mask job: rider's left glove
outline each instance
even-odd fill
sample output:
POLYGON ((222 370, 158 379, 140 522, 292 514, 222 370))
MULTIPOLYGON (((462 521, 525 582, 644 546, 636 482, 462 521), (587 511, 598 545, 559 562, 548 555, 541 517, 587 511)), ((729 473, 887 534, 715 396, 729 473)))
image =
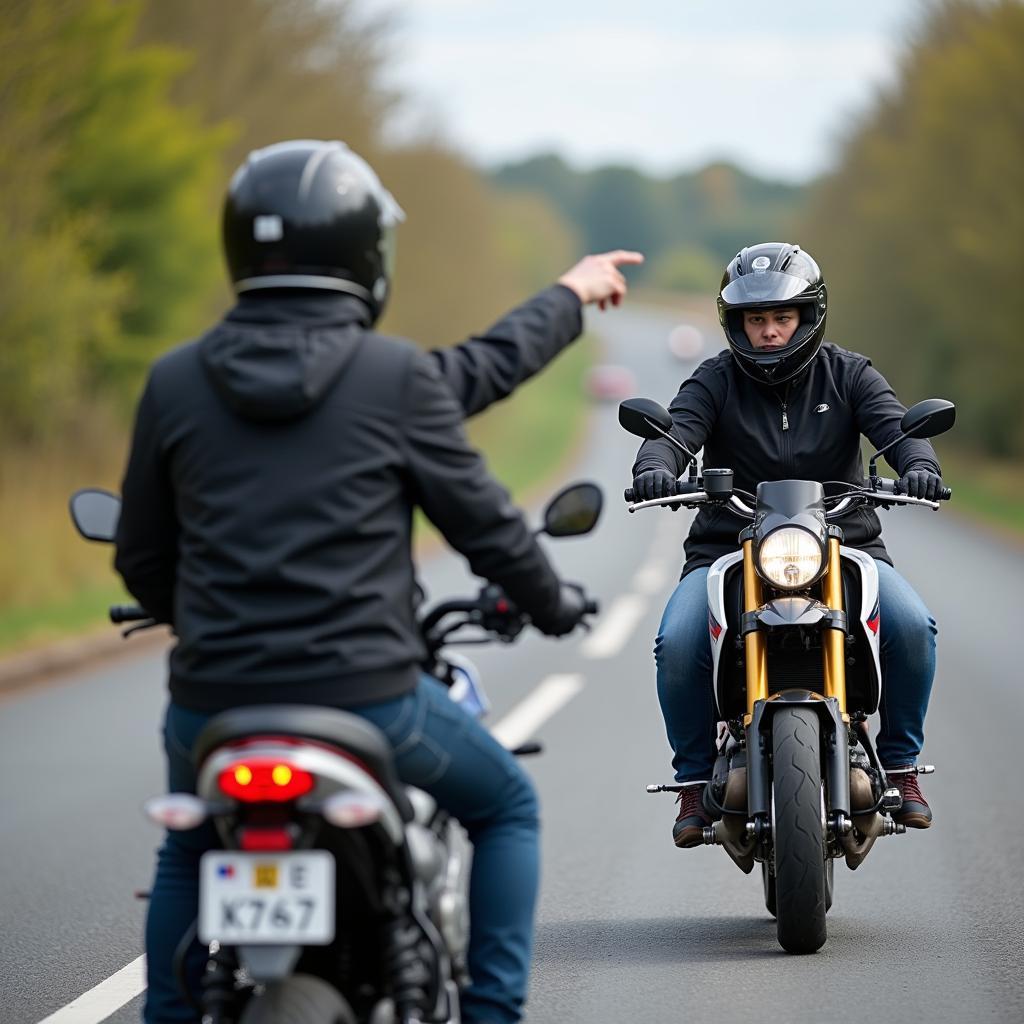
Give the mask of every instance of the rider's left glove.
POLYGON ((925 470, 911 470, 903 475, 899 481, 900 492, 912 497, 934 501, 938 500, 943 488, 943 482, 941 476, 933 472, 925 470))

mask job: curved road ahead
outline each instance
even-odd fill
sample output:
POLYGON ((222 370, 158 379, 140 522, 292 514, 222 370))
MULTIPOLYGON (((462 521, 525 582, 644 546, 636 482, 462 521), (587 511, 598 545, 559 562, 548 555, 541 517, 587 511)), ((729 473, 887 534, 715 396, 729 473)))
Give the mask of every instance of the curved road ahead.
MULTIPOLYGON (((827 946, 813 957, 787 957, 776 945, 774 924, 762 907, 759 876, 744 877, 719 849, 676 850, 671 844, 672 800, 644 794, 645 783, 670 780, 668 756, 654 693, 651 639, 680 565, 680 547, 690 514, 653 511, 629 517, 619 500, 637 442, 617 428, 614 404, 596 407, 577 476, 599 480, 609 500, 603 522, 592 536, 550 545, 566 576, 584 581, 602 600, 603 614, 593 634, 559 643, 531 635, 514 648, 476 654, 494 704, 493 721, 509 734, 526 729, 531 706, 547 753, 530 763, 544 806, 544 874, 529 1019, 540 1024, 647 1024, 696 1019, 808 1022, 843 1016, 909 1022, 1024 1021, 1022 969, 1024 815, 1015 762, 1024 702, 1017 638, 1024 553, 965 526, 954 514, 903 510, 887 513, 886 538, 898 566, 916 585, 940 623, 940 663, 924 756, 939 772, 923 781, 937 819, 931 831, 883 839, 855 875, 839 864, 827 946), (509 715, 535 689, 541 695, 521 713, 509 715)), ((158 833, 138 814, 139 803, 162 786, 156 727, 163 701, 162 660, 148 655, 0 700, 0 864, 0 1022, 36 1024, 88 992, 79 1009, 55 1015, 51 1024, 90 1024, 138 989, 134 968, 101 985, 139 956, 143 909, 132 890, 147 887, 158 833)), ((609 359, 632 367, 640 392, 666 403, 688 371, 665 347, 672 315, 626 307, 591 322, 606 338, 609 359)), ((426 566, 427 589, 438 599, 471 586, 457 560, 444 556, 426 566)), ((112 1014, 113 1021, 138 1021, 139 996, 112 1014)), ((718 347, 714 328, 704 323, 710 346, 718 347)))

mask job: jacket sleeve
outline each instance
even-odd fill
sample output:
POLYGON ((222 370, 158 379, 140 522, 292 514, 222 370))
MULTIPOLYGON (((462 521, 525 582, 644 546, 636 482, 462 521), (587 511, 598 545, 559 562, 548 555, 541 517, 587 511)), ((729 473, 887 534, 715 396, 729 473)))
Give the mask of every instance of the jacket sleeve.
MULTIPOLYGON (((683 383, 668 408, 673 420, 671 434, 696 455, 704 445, 711 432, 718 417, 721 405, 720 388, 712 370, 705 364, 683 383)), ((684 454, 666 439, 645 440, 639 450, 633 468, 634 477, 647 470, 665 469, 677 477, 685 471, 688 461, 684 454)))
POLYGON ((433 350, 430 354, 440 374, 460 404, 463 418, 472 416, 507 396, 551 361, 582 332, 581 302, 572 290, 556 284, 515 308, 482 335, 473 337, 453 347, 433 350))
POLYGON ((474 574, 501 585, 512 600, 539 624, 557 612, 560 599, 560 584, 556 574, 506 491, 491 477, 480 454, 471 447, 463 430, 463 410, 445 383, 435 362, 427 355, 417 353, 412 356, 402 428, 404 452, 412 480, 414 497, 453 548, 466 557, 474 574))
MULTIPOLYGON (((900 434, 900 423, 906 410, 887 381, 865 357, 861 371, 855 378, 851 398, 858 428, 877 450, 882 449, 900 434)), ((901 476, 911 470, 928 470, 941 476, 941 469, 934 449, 928 440, 910 438, 901 442, 883 456, 890 466, 901 476)))
POLYGON ((153 382, 151 376, 138 406, 130 453, 122 485, 122 507, 116 535, 115 568, 122 577, 129 592, 148 613, 161 622, 173 623, 174 588, 176 576, 178 525, 166 461, 161 445, 153 382))

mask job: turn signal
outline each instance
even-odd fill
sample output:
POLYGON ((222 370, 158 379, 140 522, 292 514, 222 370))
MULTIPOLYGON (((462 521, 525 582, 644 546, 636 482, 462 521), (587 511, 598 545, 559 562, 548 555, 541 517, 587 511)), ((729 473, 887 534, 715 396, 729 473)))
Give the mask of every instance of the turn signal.
POLYGON ((148 799, 143 806, 144 812, 150 820, 170 830, 187 830, 195 828, 204 822, 208 815, 207 804, 193 794, 175 792, 148 799))
POLYGON ((229 765, 222 770, 218 778, 219 789, 227 795, 243 802, 285 802, 290 801, 311 791, 314 785, 314 779, 310 773, 278 760, 249 758, 229 765))

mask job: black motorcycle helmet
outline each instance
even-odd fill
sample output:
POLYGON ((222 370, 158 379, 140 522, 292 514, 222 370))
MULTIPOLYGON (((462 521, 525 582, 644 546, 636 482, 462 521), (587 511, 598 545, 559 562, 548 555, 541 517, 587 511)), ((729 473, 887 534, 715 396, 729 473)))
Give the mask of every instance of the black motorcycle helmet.
POLYGON ((824 338, 827 308, 827 291, 823 277, 815 260, 796 244, 769 242, 746 247, 731 260, 725 269, 717 302, 720 321, 733 355, 739 368, 754 380, 769 384, 779 384, 792 379, 806 368, 817 353, 824 338), (760 310, 795 306, 801 315, 799 325, 786 347, 773 351, 759 351, 750 344, 743 327, 743 310, 760 310))
POLYGON ((339 291, 356 295, 369 305, 374 322, 381 315, 388 296, 394 255, 394 230, 405 214, 364 160, 339 141, 295 140, 253 151, 232 178, 225 201, 222 220, 223 242, 230 275, 238 294, 280 288, 294 288, 339 291))

